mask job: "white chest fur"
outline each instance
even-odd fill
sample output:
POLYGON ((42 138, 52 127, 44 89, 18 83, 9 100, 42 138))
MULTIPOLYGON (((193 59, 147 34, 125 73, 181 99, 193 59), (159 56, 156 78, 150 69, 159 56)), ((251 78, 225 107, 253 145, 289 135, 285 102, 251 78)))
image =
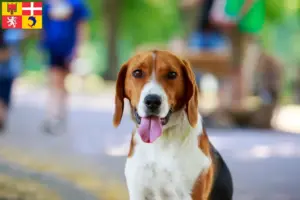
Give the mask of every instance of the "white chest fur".
POLYGON ((191 193, 195 182, 201 172, 209 167, 210 161, 201 150, 198 146, 198 136, 201 132, 202 127, 200 122, 198 127, 194 129, 190 128, 185 128, 185 134, 183 128, 187 126, 170 128, 162 134, 165 134, 152 144, 147 144, 142 142, 138 133, 135 136, 136 144, 133 156, 127 159, 125 170, 125 174, 130 197, 130 200, 191 200, 191 193))

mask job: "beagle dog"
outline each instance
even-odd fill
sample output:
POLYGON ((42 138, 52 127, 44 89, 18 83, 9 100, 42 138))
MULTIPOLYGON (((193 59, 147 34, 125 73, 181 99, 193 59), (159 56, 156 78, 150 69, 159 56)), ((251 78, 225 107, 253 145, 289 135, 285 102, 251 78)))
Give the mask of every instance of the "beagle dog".
POLYGON ((120 68, 116 84, 115 109, 113 121, 115 128, 119 125, 123 114, 125 98, 129 100, 131 108, 132 118, 137 128, 133 131, 125 169, 125 174, 130 200, 232 200, 233 189, 231 175, 225 163, 220 155, 210 142, 198 111, 198 91, 193 71, 187 61, 181 59, 169 52, 154 50, 140 53, 134 56, 120 68))

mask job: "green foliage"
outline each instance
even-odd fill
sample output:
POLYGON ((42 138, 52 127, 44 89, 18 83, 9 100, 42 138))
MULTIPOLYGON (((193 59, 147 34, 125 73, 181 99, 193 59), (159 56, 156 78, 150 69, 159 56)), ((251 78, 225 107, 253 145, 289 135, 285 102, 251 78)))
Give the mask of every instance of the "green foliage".
POLYGON ((284 7, 285 3, 283 3, 287 0, 265 0, 266 14, 266 19, 269 21, 274 22, 278 21, 282 19, 284 15, 284 7))
POLYGON ((171 0, 166 0, 162 1, 156 0, 124 0, 122 3, 121 31, 121 37, 132 41, 134 46, 142 43, 153 42, 160 42, 165 41, 173 35, 179 31, 180 23, 179 17, 179 13, 177 7, 177 1, 171 0))
MULTIPOLYGON (((266 19, 263 31, 261 33, 263 45, 267 51, 271 51, 275 48, 274 46, 277 41, 278 33, 283 34, 283 38, 293 32, 297 31, 297 26, 294 22, 297 17, 300 22, 300 0, 265 0, 266 15, 266 19), (293 25, 290 25, 292 20, 293 25)), ((284 43, 287 44, 289 43, 284 43)))
POLYGON ((300 0, 265 0, 266 10, 266 19, 271 22, 278 22, 282 20, 287 16, 292 15, 296 13, 300 14, 300 0))

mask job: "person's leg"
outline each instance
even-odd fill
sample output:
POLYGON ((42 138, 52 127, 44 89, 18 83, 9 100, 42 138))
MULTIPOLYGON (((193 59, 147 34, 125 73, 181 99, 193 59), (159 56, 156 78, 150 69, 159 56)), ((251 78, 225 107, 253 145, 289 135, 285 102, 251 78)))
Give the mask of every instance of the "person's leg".
POLYGON ((50 118, 59 119, 64 119, 65 117, 66 111, 66 107, 67 91, 65 87, 65 79, 68 74, 65 69, 62 68, 58 66, 54 66, 50 69, 49 74, 49 90, 50 88, 49 95, 49 102, 48 113, 50 118))
POLYGON ((243 79, 243 64, 244 54, 246 46, 246 40, 245 36, 236 29, 229 31, 229 35, 231 42, 231 50, 232 48, 231 55, 231 71, 229 76, 227 82, 230 82, 231 96, 231 103, 230 107, 235 108, 242 108, 242 103, 244 98, 246 94, 245 87, 246 89, 245 82, 243 79))
POLYGON ((228 78, 220 78, 218 81, 218 92, 217 96, 218 96, 219 107, 222 111, 230 106, 231 102, 231 93, 230 93, 232 89, 231 88, 231 83, 228 79, 230 78, 226 77, 228 78))
POLYGON ((14 80, 13 78, 1 78, 0 81, 0 131, 4 129, 5 124, 7 120, 9 105, 10 107, 12 87, 14 80))
MULTIPOLYGON (((50 125, 51 126, 54 122, 54 126, 58 123, 62 123, 66 120, 67 100, 67 91, 65 85, 65 80, 69 72, 69 63, 67 63, 66 57, 62 56, 52 55, 51 53, 50 58, 49 81, 49 95, 47 105, 47 121, 50 125)), ((47 130, 51 132, 55 130, 47 130)), ((49 127, 52 128, 54 127, 49 127)))
POLYGON ((7 109, 6 105, 3 100, 3 99, 0 98, 0 130, 1 132, 4 128, 4 125, 6 120, 7 114, 7 109))
POLYGON ((243 75, 244 73, 243 79, 245 83, 245 96, 249 96, 253 95, 255 82, 255 74, 261 58, 262 52, 259 45, 256 40, 255 35, 253 35, 245 34, 243 39, 244 41, 244 56, 243 54, 244 59, 242 61, 243 71, 243 75))

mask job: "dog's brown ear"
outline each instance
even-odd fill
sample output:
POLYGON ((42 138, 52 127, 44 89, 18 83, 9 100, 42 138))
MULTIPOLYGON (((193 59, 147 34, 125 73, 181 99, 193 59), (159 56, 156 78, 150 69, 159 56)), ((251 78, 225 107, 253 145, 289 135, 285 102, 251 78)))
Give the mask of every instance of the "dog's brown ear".
POLYGON ((191 68, 189 63, 185 60, 182 60, 183 65, 184 77, 185 83, 185 87, 187 92, 186 103, 186 111, 189 122, 192 127, 194 127, 197 125, 198 121, 198 88, 196 82, 194 73, 191 68))
POLYGON ((122 117, 124 109, 125 88, 125 83, 126 75, 128 64, 126 63, 124 64, 123 64, 118 74, 116 85, 115 104, 115 110, 113 118, 113 125, 116 127, 120 124, 122 117))

